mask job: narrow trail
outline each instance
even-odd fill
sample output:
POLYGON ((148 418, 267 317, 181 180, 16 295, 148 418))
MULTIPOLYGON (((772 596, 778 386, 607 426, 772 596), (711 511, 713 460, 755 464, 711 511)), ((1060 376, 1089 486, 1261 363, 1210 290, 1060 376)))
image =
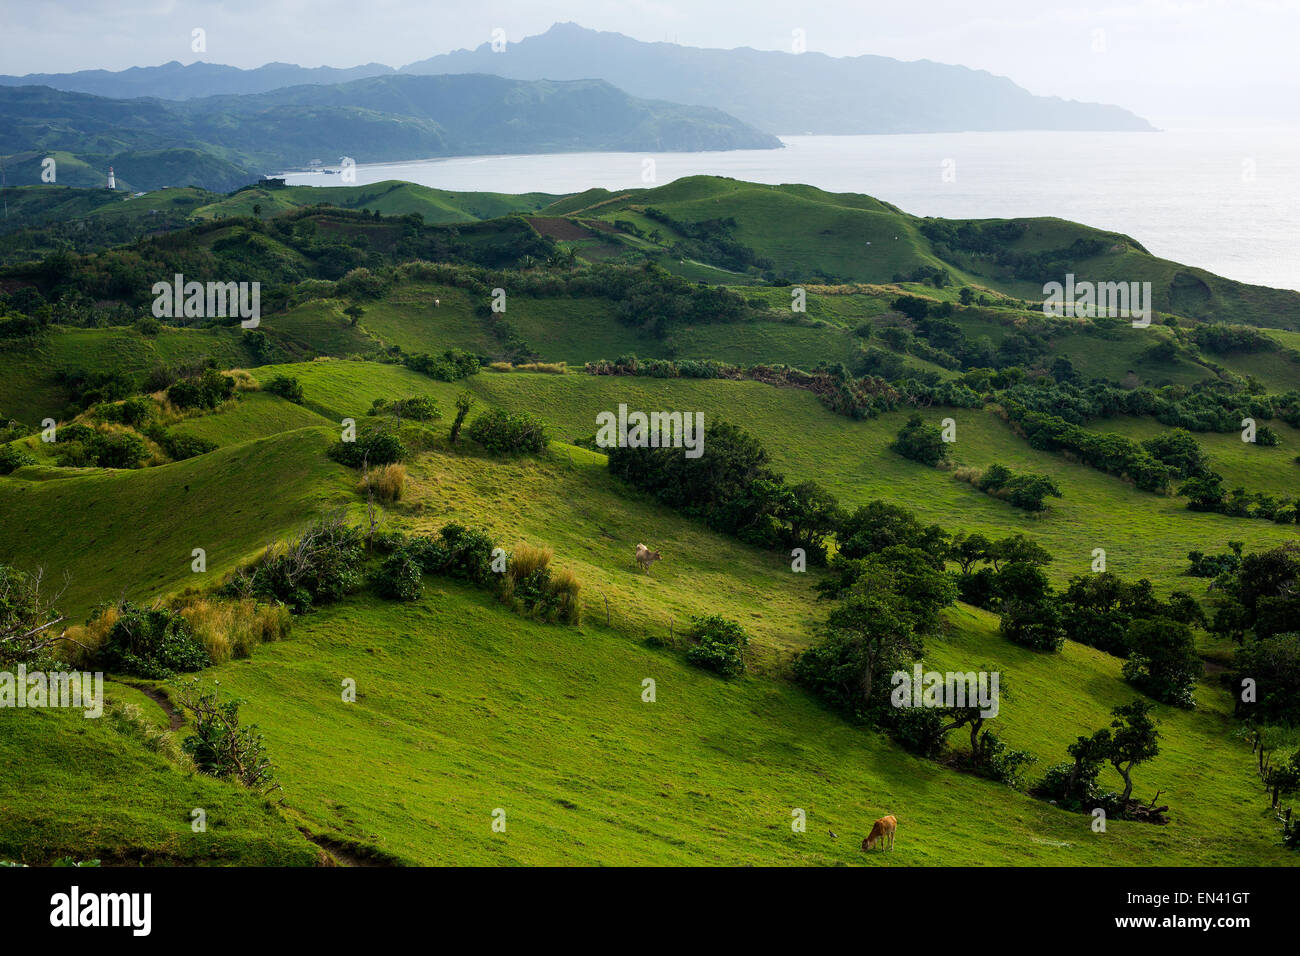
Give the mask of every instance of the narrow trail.
POLYGON ((300 827, 300 832, 309 840, 326 852, 330 865, 356 867, 388 867, 401 865, 377 853, 368 853, 362 848, 340 842, 327 836, 315 835, 300 827))
POLYGON ((154 687, 133 683, 128 685, 140 691, 153 700, 162 708, 169 721, 169 729, 174 732, 180 729, 183 724, 183 717, 175 711, 172 704, 163 692, 154 687))

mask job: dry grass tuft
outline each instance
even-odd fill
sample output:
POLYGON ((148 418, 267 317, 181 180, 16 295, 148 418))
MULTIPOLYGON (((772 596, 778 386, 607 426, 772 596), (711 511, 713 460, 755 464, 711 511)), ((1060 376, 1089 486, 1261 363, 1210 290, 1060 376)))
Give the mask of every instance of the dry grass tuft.
POLYGON ((383 502, 389 503, 401 500, 407 473, 406 465, 398 464, 387 464, 370 470, 358 483, 357 491, 364 496, 370 491, 383 502))

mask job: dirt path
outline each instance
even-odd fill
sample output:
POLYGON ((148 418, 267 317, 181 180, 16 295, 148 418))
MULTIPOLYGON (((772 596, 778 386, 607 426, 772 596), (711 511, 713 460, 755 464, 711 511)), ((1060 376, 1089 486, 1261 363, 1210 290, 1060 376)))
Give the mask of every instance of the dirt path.
POLYGON ((176 712, 172 704, 162 691, 154 687, 132 683, 128 685, 140 691, 160 705, 169 720, 169 729, 174 732, 180 729, 183 724, 183 717, 176 712))
POLYGON ((367 867, 386 867, 400 865, 379 854, 370 854, 361 849, 321 835, 314 835, 300 828, 300 832, 309 840, 325 851, 332 864, 336 866, 367 867))

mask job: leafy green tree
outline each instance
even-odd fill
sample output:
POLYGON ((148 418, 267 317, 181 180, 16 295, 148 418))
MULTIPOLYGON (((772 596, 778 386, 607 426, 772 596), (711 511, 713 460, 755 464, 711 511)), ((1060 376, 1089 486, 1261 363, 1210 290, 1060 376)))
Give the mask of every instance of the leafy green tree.
POLYGON ((947 443, 943 440, 941 430, 936 426, 928 424, 918 415, 912 415, 899 433, 895 441, 890 445, 891 449, 906 458, 933 467, 949 459, 947 443))
POLYGON ((457 443, 462 426, 474 403, 474 397, 467 392, 461 392, 456 398, 456 415, 450 433, 450 440, 453 445, 457 443))
POLYGON ((1129 628, 1127 640, 1130 655, 1123 665, 1122 676, 1133 686, 1164 703, 1186 708, 1194 707, 1193 689, 1203 672, 1203 664, 1197 651, 1191 629, 1185 624, 1162 617, 1135 621, 1129 628))
POLYGON ((1133 768, 1159 755, 1159 733, 1151 712, 1154 705, 1149 702, 1138 699, 1126 705, 1118 706, 1111 712, 1116 719, 1111 722, 1112 741, 1106 757, 1125 782, 1125 787, 1121 795, 1121 801, 1127 804, 1133 789, 1132 772, 1133 768))

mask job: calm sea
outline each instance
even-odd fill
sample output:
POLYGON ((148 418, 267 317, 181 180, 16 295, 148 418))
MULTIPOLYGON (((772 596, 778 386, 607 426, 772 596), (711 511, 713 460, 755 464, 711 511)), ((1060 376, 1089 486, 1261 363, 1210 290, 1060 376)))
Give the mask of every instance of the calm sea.
MULTIPOLYGON (((785 149, 694 153, 579 153, 456 157, 390 164, 367 164, 357 155, 356 184, 398 179, 449 190, 570 193, 597 186, 613 189, 663 184, 687 175, 712 174, 765 183, 807 183, 830 191, 866 193, 915 214, 960 218, 1055 216, 1130 235, 1154 254, 1246 282, 1300 290, 1300 130, 1177 130, 1154 133, 1019 132, 865 136, 784 136, 785 149)), ((290 184, 342 186, 339 175, 288 173, 290 184)))

